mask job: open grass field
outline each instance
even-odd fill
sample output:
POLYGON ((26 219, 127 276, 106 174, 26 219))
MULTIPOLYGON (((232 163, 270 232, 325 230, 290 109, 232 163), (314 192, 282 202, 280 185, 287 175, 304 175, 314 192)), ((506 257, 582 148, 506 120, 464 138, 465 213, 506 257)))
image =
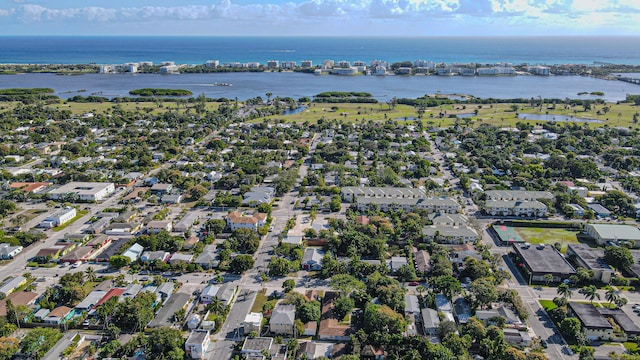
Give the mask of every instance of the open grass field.
MULTIPOLYGON (((608 103, 601 105, 592 105, 590 110, 585 110, 583 106, 564 107, 564 104, 548 105, 541 107, 524 104, 450 104, 426 108, 420 119, 425 126, 449 126, 457 122, 470 127, 476 127, 482 124, 490 124, 498 126, 514 126, 518 121, 542 126, 546 121, 540 120, 526 120, 517 118, 517 114, 548 115, 561 115, 584 119, 593 119, 601 122, 580 123, 590 127, 617 126, 640 129, 640 123, 633 121, 635 113, 640 119, 640 107, 630 103, 608 103), (464 118, 455 118, 455 115, 465 114, 464 118)), ((275 115, 253 120, 254 122, 277 121, 305 123, 315 123, 322 119, 326 121, 334 120, 346 122, 380 121, 393 120, 401 123, 415 121, 419 116, 417 107, 405 105, 397 105, 393 107, 383 102, 376 104, 341 103, 313 103, 305 104, 305 109, 300 113, 288 115, 275 115)), ((116 106, 128 111, 140 111, 157 114, 170 110, 186 111, 188 107, 193 108, 194 104, 182 104, 174 102, 136 102, 115 104, 107 102, 103 103, 73 103, 62 101, 58 104, 50 105, 57 108, 69 110, 76 115, 91 112, 98 114, 108 113, 116 106)), ((17 102, 0 102, 0 110, 15 107, 17 102)), ((205 106, 209 110, 216 110, 221 103, 210 102, 205 106)))
MULTIPOLYGON (((601 122, 586 123, 589 127, 615 126, 632 127, 640 128, 638 124, 633 122, 634 113, 640 113, 640 106, 636 106, 631 103, 592 105, 592 109, 585 111, 582 106, 566 107, 561 104, 557 104, 554 109, 546 107, 532 107, 527 104, 506 104, 455 104, 426 108, 421 120, 428 126, 449 126, 457 122, 474 127, 484 123, 499 126, 513 126, 519 122, 541 125, 547 122, 542 120, 526 120, 517 118, 517 114, 548 115, 558 115, 571 116, 576 118, 597 120, 601 122), (466 114, 465 119, 449 118, 450 115, 466 114), (517 110, 513 111, 513 105, 517 105, 517 110)), ((305 122, 314 123, 321 119, 328 120, 340 120, 346 122, 378 121, 393 120, 401 122, 408 121, 414 121, 419 116, 416 108, 408 105, 398 105, 392 108, 385 103, 375 104, 364 104, 342 103, 335 104, 311 103, 301 113, 288 115, 275 115, 255 120, 256 121, 279 121, 304 123, 305 122)))
POLYGON ((543 244, 552 245, 556 243, 562 243, 561 252, 566 253, 568 243, 569 244, 577 244, 578 240, 576 235, 580 232, 574 230, 553 228, 534 228, 518 227, 514 230, 527 242, 533 244, 543 244))
MULTIPOLYGON (((165 113, 168 110, 173 110, 177 109, 182 112, 186 110, 186 106, 193 107, 193 104, 179 104, 175 102, 164 102, 160 103, 150 102, 125 102, 116 104, 108 102, 100 103, 82 103, 64 102, 62 103, 53 105, 56 109, 63 110, 69 110, 76 115, 83 114, 91 112, 95 114, 102 114, 107 113, 116 107, 120 108, 127 111, 142 111, 157 114, 165 113)), ((215 110, 219 107, 220 103, 214 102, 208 102, 205 108, 210 111, 215 110)))

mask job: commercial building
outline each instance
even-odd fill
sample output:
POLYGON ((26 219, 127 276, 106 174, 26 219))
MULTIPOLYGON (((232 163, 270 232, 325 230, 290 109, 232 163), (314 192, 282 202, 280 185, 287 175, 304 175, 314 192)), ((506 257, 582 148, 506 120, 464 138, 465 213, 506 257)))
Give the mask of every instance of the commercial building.
POLYGON ((19 245, 17 246, 13 246, 7 243, 0 243, 0 258, 4 260, 11 259, 13 258, 21 252, 22 252, 23 248, 23 247, 19 245))
POLYGON ((600 248, 593 248, 585 244, 568 244, 566 255, 578 265, 593 271, 594 275, 592 279, 603 283, 608 284, 615 275, 615 270, 604 261, 604 250, 600 248))
POLYGON ((640 247, 640 229, 634 226, 628 225, 606 224, 587 224, 584 229, 584 233, 594 239, 598 245, 605 246, 611 243, 627 242, 631 244, 632 247, 640 247))
POLYGON ((545 246, 544 244, 533 246, 527 243, 515 243, 512 245, 516 256, 516 266, 521 267, 528 276, 528 284, 536 282, 538 283, 545 282, 544 276, 550 273, 553 277, 552 282, 560 282, 577 273, 575 270, 554 246, 545 246))
POLYGON ((115 191, 115 187, 114 183, 86 182, 71 182, 56 189, 49 191, 48 196, 54 200, 66 200, 91 202, 102 201, 115 191))
POLYGON ((56 211, 40 222, 38 226, 42 228, 51 228, 59 226, 69 222, 75 218, 77 214, 76 208, 70 207, 66 207, 68 208, 63 208, 56 211))

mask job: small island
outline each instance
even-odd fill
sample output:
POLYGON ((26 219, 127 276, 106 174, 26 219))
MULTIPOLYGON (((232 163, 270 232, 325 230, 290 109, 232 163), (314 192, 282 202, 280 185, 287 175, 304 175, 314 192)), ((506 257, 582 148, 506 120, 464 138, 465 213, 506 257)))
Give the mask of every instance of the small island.
POLYGON ((193 94, 191 91, 183 89, 170 89, 148 88, 144 88, 142 89, 137 89, 129 91, 129 95, 144 96, 192 96, 193 94))

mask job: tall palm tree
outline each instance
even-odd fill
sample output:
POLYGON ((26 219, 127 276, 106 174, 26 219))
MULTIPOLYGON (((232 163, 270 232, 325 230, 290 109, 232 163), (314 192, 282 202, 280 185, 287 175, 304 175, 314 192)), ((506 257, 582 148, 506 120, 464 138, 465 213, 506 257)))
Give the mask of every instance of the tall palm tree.
POLYGON ((613 287, 609 286, 605 287, 606 292, 605 293, 605 298, 609 304, 610 305, 615 302, 618 297, 619 297, 616 293, 615 289, 613 287))
POLYGON ((563 283, 559 285, 557 289, 557 294, 561 296, 566 299, 572 297, 572 292, 570 288, 567 284, 563 283))
POLYGON ((94 270, 90 265, 85 271, 86 280, 89 282, 95 282, 96 278, 96 276, 94 270))
POLYGON ((584 297, 590 301, 593 304, 593 300, 597 298, 599 301, 600 297, 601 299, 600 294, 597 293, 597 289, 595 285, 589 285, 582 288, 584 297))
POLYGON ((416 289, 420 296, 422 296, 423 293, 426 292, 427 289, 422 285, 419 285, 416 289))

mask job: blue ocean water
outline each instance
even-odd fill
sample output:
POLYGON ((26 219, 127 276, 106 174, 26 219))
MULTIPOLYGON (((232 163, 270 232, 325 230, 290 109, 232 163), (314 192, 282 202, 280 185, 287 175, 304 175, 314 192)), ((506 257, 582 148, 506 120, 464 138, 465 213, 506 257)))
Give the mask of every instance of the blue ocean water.
POLYGON ((180 64, 201 64, 209 60, 219 60, 223 63, 257 61, 265 64, 267 60, 293 61, 312 60, 316 65, 326 59, 368 62, 376 58, 391 62, 422 59, 438 62, 464 62, 493 63, 501 62, 539 64, 592 64, 596 62, 634 64, 640 64, 640 37, 401 37, 190 37, 66 37, 62 36, 42 37, 20 37, 0 36, 0 63, 24 63, 39 64, 46 63, 67 64, 82 63, 115 64, 144 61, 173 61, 180 64))

